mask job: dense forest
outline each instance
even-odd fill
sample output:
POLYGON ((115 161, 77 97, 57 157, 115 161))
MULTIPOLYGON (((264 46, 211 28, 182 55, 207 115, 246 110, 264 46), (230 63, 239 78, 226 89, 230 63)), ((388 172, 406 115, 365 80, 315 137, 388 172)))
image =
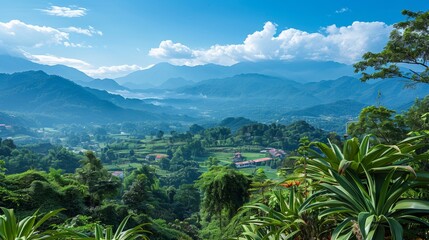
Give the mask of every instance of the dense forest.
MULTIPOLYGON (((362 108, 356 121, 347 122, 345 135, 324 131, 302 120, 288 124, 255 122, 241 117, 226 119, 216 126, 189 125, 186 131, 177 130, 171 125, 167 131, 136 122, 85 125, 71 124, 39 130, 50 140, 30 143, 7 137, 11 132, 2 125, 0 143, 0 239, 157 239, 161 240, 176 239, 231 239, 250 240, 269 239, 429 239, 429 161, 429 96, 417 100, 406 111, 397 112, 381 105, 362 108)), ((383 52, 365 54, 362 61, 355 64, 356 71, 362 73, 362 80, 398 77, 410 80, 412 84, 428 84, 427 47, 429 32, 429 12, 416 12, 404 11, 407 21, 397 23, 383 52), (425 67, 422 72, 403 72, 398 63, 416 64, 425 67)), ((16 128, 18 132, 32 132, 25 128, 16 128)))

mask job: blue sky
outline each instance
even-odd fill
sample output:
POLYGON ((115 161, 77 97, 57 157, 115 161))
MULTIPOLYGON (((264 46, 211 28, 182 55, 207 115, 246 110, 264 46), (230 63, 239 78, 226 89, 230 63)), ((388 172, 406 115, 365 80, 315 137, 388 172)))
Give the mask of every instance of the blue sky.
POLYGON ((36 62, 47 64, 63 64, 77 68, 94 77, 118 77, 133 71, 145 68, 158 62, 164 61, 179 65, 195 65, 211 63, 229 65, 243 61, 257 61, 273 59, 291 60, 302 59, 329 60, 353 64, 365 51, 379 51, 386 42, 393 23, 404 20, 400 13, 403 8, 421 12, 429 10, 429 1, 423 0, 406 1, 402 0, 357 1, 345 0, 315 1, 277 0, 219 0, 215 1, 201 0, 163 0, 47 1, 33 1, 15 0, 3 2, 0 11, 0 52, 24 56, 36 62))

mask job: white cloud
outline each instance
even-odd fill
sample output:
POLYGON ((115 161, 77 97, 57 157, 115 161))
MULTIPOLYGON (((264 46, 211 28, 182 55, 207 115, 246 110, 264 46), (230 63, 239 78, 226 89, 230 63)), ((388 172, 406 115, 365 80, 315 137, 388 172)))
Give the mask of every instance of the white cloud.
POLYGON ((150 49, 149 54, 151 56, 153 56, 159 58, 165 58, 184 59, 192 57, 192 50, 186 46, 182 44, 178 43, 174 43, 170 40, 166 40, 161 42, 158 48, 154 48, 150 49))
POLYGON ((92 48, 92 46, 91 45, 87 45, 82 43, 77 43, 67 42, 67 41, 62 44, 66 47, 79 48, 92 48))
POLYGON ((87 11, 87 9, 85 8, 73 6, 66 7, 56 6, 51 6, 50 8, 46 9, 41 9, 39 10, 49 15, 56 16, 73 18, 71 17, 81 17, 86 15, 87 11))
POLYGON ((140 66, 133 64, 135 65, 126 65, 108 66, 104 66, 92 69, 89 69, 85 71, 85 73, 93 77, 106 78, 114 78, 125 75, 132 72, 139 70, 143 70, 144 68, 140 66))
POLYGON ((33 25, 24 23, 19 20, 12 20, 8 22, 0 22, 0 44, 3 46, 12 48, 27 47, 40 47, 45 45, 56 44, 60 44, 64 41, 69 40, 69 34, 67 33, 51 27, 33 25))
POLYGON ((86 30, 85 28, 73 27, 74 26, 66 28, 61 28, 62 31, 70 33, 75 33, 82 34, 88 36, 92 36, 97 35, 101 36, 103 35, 102 31, 97 30, 91 26, 89 26, 86 30))
POLYGON ((28 53, 24 52, 25 56, 30 60, 37 63, 48 65, 55 65, 59 64, 64 65, 75 68, 83 72, 92 77, 97 78, 114 78, 126 75, 134 71, 146 69, 151 67, 154 65, 151 65, 145 68, 137 65, 126 65, 106 66, 96 67, 85 61, 78 59, 62 57, 51 55, 32 55, 28 53))
POLYGON ((64 29, 58 29, 46 26, 31 25, 18 20, 12 20, 8 22, 0 22, 0 50, 6 52, 21 52, 25 49, 32 48, 39 48, 51 45, 62 45, 66 47, 79 48, 92 48, 92 46, 84 43, 76 43, 70 41, 70 33, 75 32, 88 35, 94 35, 92 34, 102 35, 102 32, 97 30, 90 26, 86 29, 71 27, 64 29))
POLYGON ((32 55, 27 53, 25 54, 28 59, 37 63, 48 65, 55 65, 59 64, 64 65, 78 69, 88 69, 92 67, 90 64, 82 60, 72 58, 60 57, 52 55, 32 55))
POLYGON ((343 7, 343 8, 336 10, 335 13, 339 14, 343 13, 351 11, 350 10, 350 9, 346 7, 343 7))
POLYGON ((271 22, 267 22, 261 31, 257 31, 248 35, 246 39, 240 44, 222 45, 216 45, 212 46, 207 49, 193 49, 181 43, 175 43, 170 40, 162 41, 158 48, 153 48, 149 51, 149 55, 158 58, 166 60, 174 64, 183 65, 196 65, 210 63, 215 63, 225 65, 231 65, 243 61, 251 61, 289 59, 308 59, 329 61, 335 61, 349 64, 358 60, 362 54, 368 51, 377 51, 382 49, 386 42, 393 27, 381 22, 354 22, 349 26, 337 27, 336 25, 332 25, 325 28, 320 32, 311 33, 292 28, 281 31, 277 36, 277 26, 271 22))

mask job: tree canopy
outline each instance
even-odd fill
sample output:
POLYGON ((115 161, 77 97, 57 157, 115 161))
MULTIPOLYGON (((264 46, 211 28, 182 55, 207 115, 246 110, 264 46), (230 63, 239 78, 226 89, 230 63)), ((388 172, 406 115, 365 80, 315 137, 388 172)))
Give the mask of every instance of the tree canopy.
POLYGON ((429 67, 428 63, 429 57, 429 11, 425 12, 413 12, 405 9, 402 14, 407 17, 406 21, 401 22, 394 24, 394 30, 391 32, 389 40, 384 48, 381 52, 377 53, 368 52, 363 55, 363 60, 355 64, 354 63, 355 73, 362 72, 361 80, 365 81, 379 78, 384 79, 397 77, 410 80, 413 83, 429 83, 429 67), (368 72, 368 68, 374 72, 368 72))

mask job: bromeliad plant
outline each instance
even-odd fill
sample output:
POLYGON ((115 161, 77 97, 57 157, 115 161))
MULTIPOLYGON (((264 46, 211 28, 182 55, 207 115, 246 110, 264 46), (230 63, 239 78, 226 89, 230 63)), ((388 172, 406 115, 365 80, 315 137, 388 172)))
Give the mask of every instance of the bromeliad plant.
POLYGON ((426 136, 416 136, 408 138, 394 145, 389 145, 379 144, 372 147, 370 141, 371 135, 366 135, 360 143, 357 138, 350 139, 344 142, 343 151, 337 145, 333 144, 328 145, 320 142, 311 143, 307 150, 308 156, 306 159, 306 172, 310 175, 312 179, 326 182, 335 183, 336 181, 332 176, 331 171, 337 172, 341 175, 347 170, 351 171, 361 177, 365 177, 366 173, 383 172, 387 172, 392 169, 396 169, 399 171, 409 172, 414 170, 408 164, 412 162, 416 162, 428 157, 426 154, 416 155, 415 150, 425 147, 425 143, 420 141, 426 136), (316 149, 309 148, 314 145, 316 149))
POLYGON ((25 217, 25 218, 18 222, 15 214, 13 209, 1 208, 3 215, 0 215, 0 240, 28 240, 51 239, 57 239, 60 233, 55 231, 38 231, 39 227, 50 218, 58 214, 63 209, 52 211, 46 214, 37 221, 37 210, 33 215, 25 217))
POLYGON ((112 226, 104 227, 100 224, 96 224, 93 237, 90 237, 83 234, 76 234, 73 239, 86 240, 134 240, 139 239, 146 240, 150 239, 145 235, 151 233, 143 228, 148 223, 141 224, 135 227, 125 230, 124 230, 127 223, 131 215, 129 215, 123 219, 114 233, 113 232, 112 226))
POLYGON ((114 233, 111 226, 105 228, 97 223, 95 227, 94 236, 92 237, 86 235, 75 231, 71 229, 64 229, 57 231, 51 230, 43 231, 39 231, 39 227, 50 218, 56 215, 64 209, 53 210, 44 215, 37 221, 37 211, 31 216, 26 217, 20 221, 18 221, 13 209, 1 208, 3 215, 0 215, 0 240, 39 240, 62 239, 85 240, 133 240, 140 239, 145 240, 150 239, 145 235, 151 232, 142 229, 146 224, 141 224, 130 229, 124 230, 130 216, 125 217, 114 233))
POLYGON ((426 238, 426 236, 418 236, 416 229, 428 231, 429 225, 425 218, 429 216, 429 201, 421 199, 407 198, 413 190, 429 187, 429 174, 416 171, 410 166, 423 159, 428 159, 428 154, 417 154, 416 150, 427 147, 423 142, 424 136, 411 137, 404 140, 395 145, 382 145, 370 146, 370 136, 365 136, 361 142, 355 138, 345 141, 342 151, 336 144, 312 143, 305 150, 305 154, 298 169, 287 180, 300 180, 301 184, 292 188, 287 196, 275 191, 272 193, 277 200, 278 204, 272 205, 260 203, 246 206, 257 210, 251 219, 245 223, 243 232, 238 239, 252 240, 263 239, 320 239, 345 240, 349 239, 366 240, 391 239, 398 240, 408 236, 426 238), (311 235, 303 235, 308 229, 311 235), (303 190, 300 194, 295 189, 303 190))
POLYGON ((326 237, 326 222, 322 222, 318 217, 318 212, 308 207, 311 202, 306 199, 306 194, 302 193, 296 184, 287 190, 273 190, 270 203, 266 204, 262 203, 256 203, 243 207, 255 210, 260 213, 249 219, 243 227, 243 231, 241 235, 238 239, 243 240, 255 240, 264 239, 268 240, 275 239, 322 239, 325 234, 326 237))
POLYGON ((319 218, 329 217, 336 220, 340 223, 333 229, 332 239, 384 239, 387 235, 394 239, 403 239, 404 231, 412 224, 418 224, 427 229, 429 225, 422 217, 429 215, 429 202, 425 200, 411 199, 404 199, 404 194, 412 189, 429 186, 429 179, 428 174, 416 172, 408 164, 428 155, 417 155, 413 152, 423 146, 418 142, 422 137, 411 137, 395 145, 377 145, 372 148, 369 144, 369 135, 359 144, 356 138, 345 141, 343 151, 333 144, 329 146, 322 143, 315 144, 320 152, 311 149, 312 154, 307 160, 307 169, 308 177, 317 181, 319 192, 308 199, 315 202, 307 206, 308 209, 316 209, 320 211, 319 218))

